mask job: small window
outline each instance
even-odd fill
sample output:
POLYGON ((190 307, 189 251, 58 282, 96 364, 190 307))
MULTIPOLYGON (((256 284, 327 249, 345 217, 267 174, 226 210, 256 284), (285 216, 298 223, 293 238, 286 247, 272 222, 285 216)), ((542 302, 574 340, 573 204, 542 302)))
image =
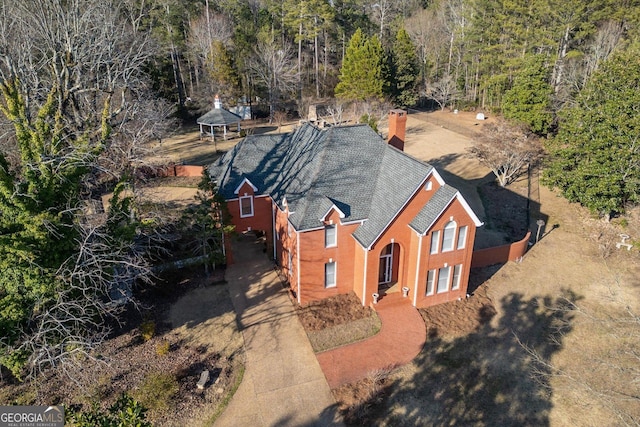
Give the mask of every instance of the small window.
POLYGON ((452 286, 451 290, 458 290, 460 287, 461 278, 462 270, 462 266, 463 265, 459 264, 454 266, 453 275, 452 286))
POLYGON ((336 262, 329 262, 325 264, 325 288, 329 288, 337 286, 336 285, 336 262))
POLYGON ((452 251, 454 247, 454 239, 456 228, 456 224, 454 221, 450 221, 445 225, 443 235, 442 247, 441 252, 452 251))
POLYGON ((425 186, 425 190, 428 191, 432 190, 433 186, 432 181, 429 180, 426 184, 425 186))
POLYGON ((293 226, 292 228, 292 226, 289 222, 287 229, 287 233, 288 237, 291 237, 292 233, 293 226))
POLYGON ((465 247, 466 243, 466 238, 467 234, 468 226, 462 226, 461 228, 460 226, 457 242, 457 249, 462 249, 465 247))
POLYGON ((436 270, 430 270, 428 271, 427 282, 426 295, 432 295, 434 294, 434 290, 435 278, 436 270))
POLYGON ((433 254, 438 254, 440 236, 440 232, 441 231, 437 230, 432 232, 431 239, 431 244, 430 253, 433 254))
POLYGON ((439 268, 438 275, 437 292, 440 293, 448 291, 450 275, 450 266, 439 268))
POLYGON ((337 232, 336 225, 328 225, 326 226, 325 227, 325 247, 333 247, 337 245, 337 232))
POLYGON ((253 204, 253 197, 251 196, 243 196, 239 198, 240 202, 240 217, 242 218, 247 217, 251 217, 254 215, 253 204))
POLYGON ((289 276, 291 276, 293 272, 292 269, 293 265, 292 258, 292 254, 289 250, 288 255, 288 270, 289 276))

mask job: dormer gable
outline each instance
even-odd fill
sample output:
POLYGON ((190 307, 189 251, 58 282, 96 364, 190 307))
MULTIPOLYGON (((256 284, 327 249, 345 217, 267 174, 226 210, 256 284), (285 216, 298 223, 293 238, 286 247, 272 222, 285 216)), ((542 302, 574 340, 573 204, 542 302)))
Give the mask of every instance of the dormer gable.
POLYGON ((234 191, 234 194, 238 195, 248 193, 246 194, 251 193, 256 194, 258 191, 257 187, 247 178, 245 177, 243 180, 234 191))
POLYGON ((459 191, 447 185, 445 185, 436 191, 434 195, 413 219, 409 225, 413 230, 422 235, 426 235, 436 222, 444 213, 455 200, 459 202, 476 227, 482 226, 483 222, 478 218, 459 191))
POLYGON ((345 213, 341 210, 334 204, 331 205, 331 206, 326 212, 320 219, 320 221, 324 224, 326 224, 330 222, 330 217, 336 215, 341 219, 345 218, 346 217, 345 213))
POLYGON ((441 188, 445 183, 443 179, 434 167, 429 174, 423 188, 425 191, 434 192, 441 188))

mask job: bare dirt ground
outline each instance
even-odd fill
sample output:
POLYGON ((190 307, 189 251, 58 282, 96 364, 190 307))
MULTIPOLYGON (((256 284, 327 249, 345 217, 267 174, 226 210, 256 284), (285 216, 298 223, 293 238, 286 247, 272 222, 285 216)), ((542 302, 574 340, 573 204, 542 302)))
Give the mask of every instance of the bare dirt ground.
POLYGON ((377 372, 365 381, 333 391, 348 419, 357 424, 396 425, 529 425, 578 426, 623 425, 621 412, 639 415, 638 399, 617 399, 627 393, 638 395, 637 384, 632 382, 633 362, 629 355, 637 351, 638 323, 626 312, 638 313, 639 259, 637 249, 629 251, 614 249, 619 233, 629 234, 636 242, 640 237, 638 212, 608 224, 593 218, 583 209, 566 201, 544 187, 533 187, 531 213, 527 227, 526 200, 531 191, 525 176, 506 189, 495 187, 490 171, 465 154, 475 133, 481 131, 483 122, 476 121, 475 113, 411 113, 408 117, 406 151, 434 165, 448 183, 459 189, 485 224, 478 232, 476 247, 487 247, 519 239, 528 228, 536 232, 535 220, 544 219, 546 223, 540 242, 533 246, 521 264, 510 264, 474 271, 472 279, 473 297, 422 311, 429 333, 428 345, 414 363, 392 372, 377 372), (602 321, 626 316, 622 321, 602 321), (616 331, 611 325, 627 325, 616 331))
MULTIPOLYGON (((640 418, 637 360, 640 324, 638 320, 640 275, 638 250, 628 251, 614 248, 620 233, 630 234, 636 242, 640 237, 637 211, 611 224, 593 218, 581 207, 571 204, 544 187, 540 187, 534 212, 547 221, 539 244, 534 245, 519 265, 515 263, 474 271, 472 288, 479 285, 471 299, 422 310, 429 333, 427 345, 414 362, 387 375, 376 373, 363 384, 352 385, 366 400, 352 401, 350 409, 360 413, 360 418, 377 425, 494 425, 613 426, 637 423, 640 418), (374 406, 383 410, 364 410, 374 406)), ((423 127, 426 139, 409 132, 407 151, 444 168, 447 181, 470 180, 473 186, 491 178, 484 169, 462 154, 471 141, 465 136, 446 138, 447 130, 426 125, 415 125, 416 115, 409 115, 409 126, 423 127)), ((522 181, 508 188, 502 195, 512 200, 525 197, 527 188, 522 181)), ((490 207, 479 213, 485 217, 501 211, 500 198, 494 195, 482 201, 490 207)), ((429 113, 438 115, 433 121, 444 127, 453 120, 452 128, 459 125, 460 117, 447 113, 429 113)), ((491 217, 488 222, 499 231, 511 230, 520 226, 491 217)), ((466 122, 475 128, 472 118, 466 122)))
POLYGON ((121 393, 127 392, 148 408, 147 419, 160 426, 210 425, 226 399, 241 379, 243 359, 242 338, 238 330, 227 286, 222 280, 222 270, 208 277, 200 269, 165 275, 156 287, 148 288, 139 298, 140 305, 138 309, 130 307, 122 325, 114 325, 115 331, 113 338, 107 340, 91 354, 93 358, 79 361, 82 369, 73 373, 74 382, 61 369, 53 370, 35 382, 17 384, 1 383, 0 388, 0 402, 26 405, 37 404, 41 405, 62 404, 77 410, 87 410, 95 406, 104 409, 110 406, 121 393), (206 369, 211 372, 212 377, 204 391, 196 388, 201 372, 206 369))

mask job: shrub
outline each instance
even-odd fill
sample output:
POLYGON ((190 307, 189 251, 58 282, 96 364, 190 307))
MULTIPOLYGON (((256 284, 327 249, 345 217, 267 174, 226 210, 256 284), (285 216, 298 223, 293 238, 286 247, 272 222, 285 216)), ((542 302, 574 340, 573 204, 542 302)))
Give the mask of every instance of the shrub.
POLYGON ((174 375, 161 372, 156 372, 148 375, 143 381, 138 390, 134 392, 134 397, 150 410, 158 410, 165 409, 169 406, 170 402, 179 390, 179 385, 174 375))
POLYGON ((159 356, 163 356, 167 355, 170 349, 170 344, 168 340, 162 340, 162 341, 158 343, 156 348, 156 352, 159 356))
POLYGON ((78 427, 113 426, 125 426, 150 427, 153 425, 146 420, 146 415, 147 409, 134 399, 124 392, 119 399, 106 412, 100 411, 95 405, 90 412, 77 412, 72 409, 67 413, 66 421, 65 425, 70 425, 78 427))
POLYGON ((144 321, 140 326, 140 332, 142 337, 144 341, 145 342, 149 341, 155 334, 155 322, 151 321, 144 321))

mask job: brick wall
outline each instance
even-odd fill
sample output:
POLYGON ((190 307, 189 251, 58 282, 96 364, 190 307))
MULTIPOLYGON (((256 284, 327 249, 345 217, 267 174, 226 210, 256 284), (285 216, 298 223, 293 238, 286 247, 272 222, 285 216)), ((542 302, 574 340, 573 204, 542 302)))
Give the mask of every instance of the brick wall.
POLYGON ((170 165, 162 168, 158 173, 160 176, 171 177, 199 177, 203 175, 204 170, 204 166, 188 165, 170 165))
MULTIPOLYGON (((355 260, 356 243, 352 235, 359 224, 351 224, 343 225, 337 212, 333 211, 324 219, 326 224, 332 222, 336 226, 337 246, 325 248, 325 228, 300 233, 300 280, 301 284, 300 303, 305 304, 311 301, 326 298, 334 295, 350 293, 354 288, 354 279, 356 267, 355 260), (331 261, 336 262, 336 287, 325 288, 325 264, 331 261)), ((323 225, 319 221, 319 226, 323 225)))
POLYGON ((509 261, 516 261, 522 258, 528 249, 528 244, 531 234, 530 230, 522 240, 514 243, 495 247, 482 249, 474 251, 471 266, 474 267, 485 267, 491 265, 505 263, 509 261))
MULTIPOLYGON (((414 304, 418 307, 426 307, 454 300, 466 296, 472 259, 473 247, 475 239, 475 225, 460 202, 456 199, 435 223, 429 233, 422 237, 420 264, 420 270, 417 279, 417 298, 414 304), (437 293, 437 283, 434 283, 434 291, 433 295, 427 295, 427 279, 429 270, 438 270, 446 265, 453 269, 457 264, 462 266, 459 290, 450 290, 441 293, 437 293), (454 249, 443 253, 440 247, 437 253, 431 255, 431 238, 434 231, 439 231, 439 240, 441 245, 445 225, 452 220, 456 222, 456 231, 454 237, 454 249), (457 243, 458 235, 462 226, 468 226, 465 247, 457 250, 457 243)), ((415 283, 411 287, 414 292, 415 283)), ((449 289, 453 286, 449 282, 449 289)), ((451 279, 453 271, 451 270, 451 279)))

